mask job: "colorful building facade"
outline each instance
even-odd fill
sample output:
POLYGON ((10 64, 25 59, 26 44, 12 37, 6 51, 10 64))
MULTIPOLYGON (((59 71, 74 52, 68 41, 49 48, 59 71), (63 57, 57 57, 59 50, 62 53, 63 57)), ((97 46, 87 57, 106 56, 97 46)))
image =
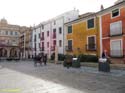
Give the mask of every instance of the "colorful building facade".
POLYGON ((40 54, 38 53, 43 53, 47 54, 49 59, 50 59, 51 55, 55 53, 55 49, 57 46, 58 50, 58 54, 64 54, 64 35, 65 37, 64 30, 64 23, 77 19, 79 15, 79 11, 74 9, 74 10, 69 11, 55 17, 46 21, 42 22, 38 25, 34 27, 33 32, 33 37, 32 39, 33 43, 32 47, 34 50, 33 49, 33 54, 34 56, 40 54))
POLYGON ((18 28, 22 28, 20 26, 16 25, 9 24, 5 18, 4 18, 0 20, 0 58, 2 59, 12 57, 19 57, 19 50, 20 52, 19 43, 19 39, 20 29, 18 28))
POLYGON ((31 36, 32 28, 31 27, 27 27, 23 26, 23 28, 20 28, 20 36, 19 40, 20 52, 20 57, 21 59, 26 58, 24 59, 32 58, 32 54, 31 41, 31 36))
POLYGON ((102 51, 106 51, 107 56, 108 56, 113 59, 116 58, 114 59, 118 62, 116 63, 121 63, 125 62, 123 60, 125 56, 125 1, 119 3, 117 3, 114 5, 110 7, 99 12, 101 14, 100 21, 101 19, 101 23, 100 25, 101 29, 100 31, 102 35, 102 40, 101 38, 102 42, 101 44, 102 46, 102 51), (122 59, 118 61, 117 60, 117 59, 122 59))
POLYGON ((70 54, 75 55, 84 54, 95 55, 100 56, 100 43, 99 39, 100 41, 99 24, 99 19, 96 15, 95 13, 88 13, 81 15, 78 19, 71 22, 65 24, 67 34, 66 39, 65 45, 66 47, 66 54, 70 54))
POLYGON ((23 33, 27 33, 26 32, 31 30, 27 27, 23 26, 16 25, 10 24, 9 24, 5 18, 4 18, 0 20, 0 57, 1 59, 5 59, 11 57, 15 58, 14 57, 20 58, 23 57, 23 50, 26 50, 27 52, 27 49, 23 49, 29 47, 27 44, 29 44, 29 40, 28 42, 29 38, 27 34, 25 37, 26 41, 26 43, 24 39, 23 33))

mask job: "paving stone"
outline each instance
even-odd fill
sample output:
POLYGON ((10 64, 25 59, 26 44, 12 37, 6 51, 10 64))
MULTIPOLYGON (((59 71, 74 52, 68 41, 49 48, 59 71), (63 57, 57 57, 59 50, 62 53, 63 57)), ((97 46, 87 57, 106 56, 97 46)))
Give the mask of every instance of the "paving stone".
POLYGON ((69 69, 65 68, 61 65, 57 65, 50 63, 47 64, 47 66, 40 66, 34 67, 34 65, 32 61, 21 61, 19 62, 0 62, 0 66, 3 67, 0 69, 0 93, 4 93, 1 90, 4 89, 19 89, 20 91, 20 93, 124 93, 125 89, 125 71, 123 70, 111 70, 111 72, 109 73, 99 72, 97 68, 87 67, 75 68, 71 68, 69 69))

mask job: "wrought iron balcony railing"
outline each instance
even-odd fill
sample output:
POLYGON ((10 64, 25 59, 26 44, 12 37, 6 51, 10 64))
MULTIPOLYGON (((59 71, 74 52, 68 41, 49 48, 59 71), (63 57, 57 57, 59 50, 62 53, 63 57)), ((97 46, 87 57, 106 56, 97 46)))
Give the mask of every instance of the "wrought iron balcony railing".
POLYGON ((55 51, 55 46, 51 46, 51 51, 55 51))
POLYGON ((56 34, 54 32, 53 37, 53 39, 56 38, 56 34))
POLYGON ((41 51, 44 51, 44 47, 41 47, 41 51))
POLYGON ((96 51, 96 44, 90 44, 86 45, 86 50, 91 51, 96 51))
POLYGON ((44 37, 41 37, 41 40, 44 40, 44 37))
POLYGON ((65 50, 71 52, 69 51, 73 51, 72 46, 67 46, 66 45, 65 50))

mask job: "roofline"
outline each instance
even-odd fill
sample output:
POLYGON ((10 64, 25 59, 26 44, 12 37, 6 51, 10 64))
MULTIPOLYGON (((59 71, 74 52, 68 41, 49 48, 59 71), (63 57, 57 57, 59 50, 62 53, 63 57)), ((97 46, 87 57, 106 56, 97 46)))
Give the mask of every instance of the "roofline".
POLYGON ((95 13, 98 14, 99 14, 103 12, 116 6, 118 6, 124 3, 125 3, 125 1, 121 1, 123 2, 120 2, 117 4, 111 6, 105 9, 101 10, 95 13))
POLYGON ((91 16, 95 16, 97 14, 95 13, 91 14, 86 16, 80 17, 72 21, 65 23, 65 25, 70 24, 70 23, 78 21, 84 18, 90 17, 91 16))
POLYGON ((125 3, 125 1, 123 1, 119 3, 111 6, 107 8, 94 13, 87 16, 84 16, 80 18, 80 17, 72 21, 65 23, 65 25, 72 24, 74 22, 81 20, 81 19, 86 18, 92 16, 96 16, 100 14, 101 13, 105 12, 105 11, 114 7, 122 4, 125 3))

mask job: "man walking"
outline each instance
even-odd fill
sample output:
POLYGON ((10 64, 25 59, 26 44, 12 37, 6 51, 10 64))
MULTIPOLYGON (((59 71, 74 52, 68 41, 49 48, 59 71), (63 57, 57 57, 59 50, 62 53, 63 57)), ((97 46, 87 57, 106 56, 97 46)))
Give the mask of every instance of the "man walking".
POLYGON ((43 60, 44 64, 45 65, 46 65, 47 59, 47 54, 44 54, 43 60))

